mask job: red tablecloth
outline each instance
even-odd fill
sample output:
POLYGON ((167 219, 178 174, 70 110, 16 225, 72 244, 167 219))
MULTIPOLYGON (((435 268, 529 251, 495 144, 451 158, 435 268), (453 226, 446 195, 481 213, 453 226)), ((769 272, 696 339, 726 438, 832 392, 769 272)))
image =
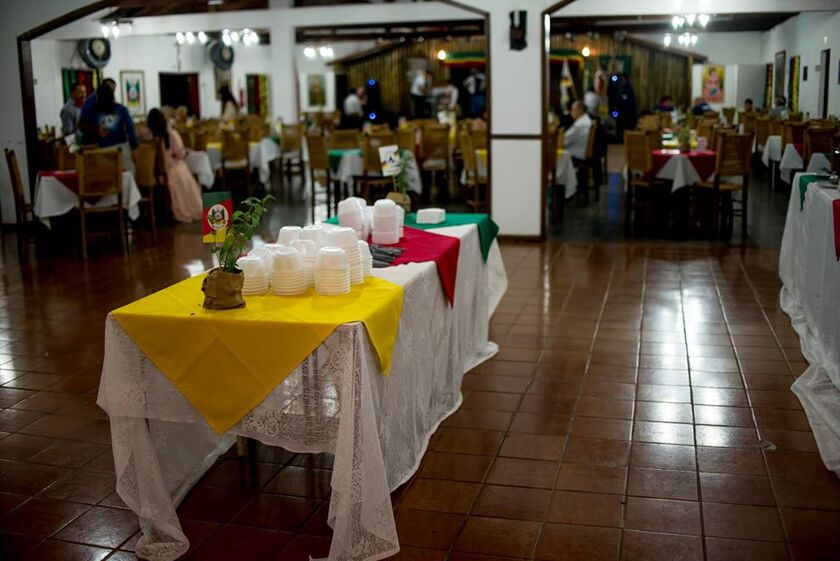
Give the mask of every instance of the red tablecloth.
POLYGON ((393 246, 403 248, 404 252, 391 265, 432 261, 435 262, 443 290, 450 304, 454 304, 455 287, 460 246, 460 240, 454 237, 433 233, 405 226, 403 239, 393 246))
POLYGON ((833 203, 834 236, 835 250, 836 257, 839 262, 840 260, 840 199, 835 199, 833 203))
POLYGON ((75 170, 49 170, 47 171, 39 171, 38 174, 41 177, 52 177, 56 179, 69 189, 78 194, 79 184, 78 172, 75 170))
POLYGON ((686 153, 682 153, 677 150, 659 149, 652 151, 654 175, 658 174, 671 157, 687 157, 692 164, 702 180, 707 180, 714 172, 716 160, 716 152, 711 150, 692 150, 686 153))
POLYGON ((800 157, 802 157, 804 153, 804 143, 793 143, 793 145, 800 157))

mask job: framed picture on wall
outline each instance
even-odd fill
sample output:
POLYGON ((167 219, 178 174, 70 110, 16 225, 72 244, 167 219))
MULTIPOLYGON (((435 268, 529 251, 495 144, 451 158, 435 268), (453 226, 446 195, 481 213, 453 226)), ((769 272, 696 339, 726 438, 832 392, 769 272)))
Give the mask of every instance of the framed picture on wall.
POLYGON ((724 100, 724 78, 725 68, 721 65, 703 65, 702 70, 702 96, 705 101, 711 103, 722 103, 724 100))
POLYGON ((130 115, 134 117, 141 117, 146 115, 146 102, 144 76, 143 71, 124 70, 120 72, 121 95, 122 101, 128 110, 130 115))
POLYGON ((786 74, 785 70, 786 64, 786 51, 780 51, 775 54, 774 75, 774 97, 785 96, 785 78, 786 74))
POLYGON ((310 107, 322 107, 326 105, 326 76, 323 74, 314 74, 307 74, 307 81, 306 86, 307 90, 307 105, 310 107))

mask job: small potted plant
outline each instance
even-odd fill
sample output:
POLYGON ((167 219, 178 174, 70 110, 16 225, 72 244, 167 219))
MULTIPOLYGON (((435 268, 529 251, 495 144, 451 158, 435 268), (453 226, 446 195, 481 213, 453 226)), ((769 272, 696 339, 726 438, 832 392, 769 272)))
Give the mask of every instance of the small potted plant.
POLYGON ((400 206, 407 212, 411 212, 411 199, 408 194, 408 174, 412 167, 413 159, 409 161, 409 151, 400 148, 399 153, 399 172, 393 177, 395 190, 387 195, 387 198, 394 200, 396 204, 400 206))
POLYGON ((237 260, 246 248, 258 228, 267 204, 273 198, 270 194, 261 200, 252 196, 242 202, 242 209, 233 213, 222 244, 214 244, 210 252, 218 256, 219 266, 210 270, 202 283, 202 290, 205 296, 203 306, 206 309, 220 310, 244 307, 245 303, 242 293, 244 278, 243 272, 237 268, 237 260))

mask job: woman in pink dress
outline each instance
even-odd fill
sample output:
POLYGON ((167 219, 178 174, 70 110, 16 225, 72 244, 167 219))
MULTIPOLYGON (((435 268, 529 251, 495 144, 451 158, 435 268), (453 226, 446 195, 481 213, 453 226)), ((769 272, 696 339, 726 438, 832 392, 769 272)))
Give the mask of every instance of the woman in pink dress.
POLYGON ((155 138, 163 138, 164 148, 164 158, 171 201, 171 206, 174 217, 181 222, 191 222, 202 218, 203 210, 200 186, 191 173, 185 161, 186 151, 179 133, 168 125, 166 119, 158 109, 153 109, 148 113, 147 124, 155 138))

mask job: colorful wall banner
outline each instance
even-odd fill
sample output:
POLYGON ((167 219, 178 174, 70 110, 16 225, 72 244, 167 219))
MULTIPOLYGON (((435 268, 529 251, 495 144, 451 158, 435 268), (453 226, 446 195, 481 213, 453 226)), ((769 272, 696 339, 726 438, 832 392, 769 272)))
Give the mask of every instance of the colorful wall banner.
POLYGON ((799 89, 800 85, 799 81, 800 77, 800 55, 790 57, 789 71, 788 94, 788 107, 793 112, 799 112, 799 89))
POLYGON ((202 237, 203 244, 216 244, 223 243, 225 239, 227 229, 233 213, 233 206, 230 192, 211 192, 202 194, 203 204, 202 237))
POLYGON ((773 86, 773 72, 774 64, 769 62, 766 66, 766 71, 764 93, 764 98, 763 107, 768 108, 773 107, 773 98, 772 94, 773 86))

